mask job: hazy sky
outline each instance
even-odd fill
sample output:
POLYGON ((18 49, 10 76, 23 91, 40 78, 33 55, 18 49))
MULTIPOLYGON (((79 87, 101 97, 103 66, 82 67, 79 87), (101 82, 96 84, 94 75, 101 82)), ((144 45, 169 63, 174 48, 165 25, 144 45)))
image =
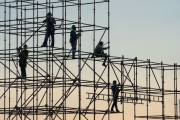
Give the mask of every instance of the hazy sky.
POLYGON ((179 59, 180 59, 179 53, 180 49, 179 45, 180 43, 180 9, 179 4, 180 6, 180 0, 111 0, 111 51, 114 56, 119 56, 123 55, 127 57, 137 57, 146 60, 147 58, 158 62, 163 61, 166 63, 173 63, 175 62, 180 63, 179 59))

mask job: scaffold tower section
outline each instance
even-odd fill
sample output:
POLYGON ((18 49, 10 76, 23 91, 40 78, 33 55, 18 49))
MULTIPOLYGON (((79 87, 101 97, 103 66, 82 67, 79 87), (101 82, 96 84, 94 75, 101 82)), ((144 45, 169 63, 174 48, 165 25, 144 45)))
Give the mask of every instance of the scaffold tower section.
POLYGON ((180 66, 176 64, 166 64, 162 62, 153 62, 149 59, 145 60, 141 60, 136 57, 132 58, 127 58, 123 56, 112 56, 110 53, 110 39, 110 0, 5 0, 0 2, 0 9, 5 16, 0 18, 0 36, 2 39, 0 43, 2 47, 0 50, 0 66, 2 73, 0 76, 0 119, 5 120, 56 120, 109 120, 120 119, 124 120, 155 119, 163 120, 168 119, 178 120, 180 117, 178 114, 178 101, 180 98, 179 93, 178 80, 180 66), (43 22, 46 18, 49 12, 56 21, 54 25, 55 30, 54 39, 55 45, 51 47, 52 35, 48 39, 47 46, 43 47, 41 46, 47 33, 47 23, 43 22), (22 50, 24 45, 28 46, 28 53, 26 69, 26 78, 21 73, 19 51, 22 50), (118 98, 118 104, 119 112, 114 112, 110 110, 113 103, 113 97, 111 87, 114 80, 117 80, 117 86, 120 91, 118 98), (104 59, 103 57, 94 56, 94 50, 100 41, 103 41, 105 46, 108 48, 106 51, 107 58, 106 65, 102 66, 104 59), (79 35, 77 42, 77 46, 74 58, 72 55, 73 50, 70 41, 70 36, 73 24, 76 26, 76 31, 79 35))

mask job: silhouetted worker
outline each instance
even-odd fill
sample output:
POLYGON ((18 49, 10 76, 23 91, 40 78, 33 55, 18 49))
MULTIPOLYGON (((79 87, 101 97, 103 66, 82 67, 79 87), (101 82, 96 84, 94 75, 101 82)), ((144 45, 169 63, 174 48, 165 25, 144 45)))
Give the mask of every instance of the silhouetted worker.
POLYGON ((105 64, 108 56, 106 55, 108 54, 104 53, 104 50, 108 49, 110 47, 103 47, 103 43, 104 44, 101 40, 96 47, 94 51, 94 55, 92 56, 93 58, 95 54, 95 56, 100 57, 104 57, 104 61, 102 65, 105 66, 107 65, 105 64))
POLYGON ((120 91, 118 87, 117 88, 116 80, 113 81, 113 86, 111 88, 113 95, 113 103, 111 109, 112 112, 115 112, 113 111, 114 107, 116 108, 116 112, 119 112, 117 104, 118 99, 118 95, 120 91))
POLYGON ((56 24, 56 22, 51 13, 49 13, 51 12, 47 13, 46 18, 43 22, 46 22, 46 33, 44 41, 42 45, 40 46, 43 47, 47 47, 47 42, 50 35, 51 35, 52 43, 51 42, 51 47, 54 47, 54 37, 55 29, 54 24, 56 24))
POLYGON ((72 59, 76 58, 75 57, 76 48, 77 44, 77 40, 80 35, 81 37, 81 34, 80 33, 76 34, 76 26, 74 25, 72 25, 72 29, 70 35, 70 41, 71 45, 72 49, 71 47, 72 53, 72 59))
POLYGON ((24 80, 26 77, 26 66, 27 62, 28 54, 29 53, 27 49, 27 45, 24 45, 23 47, 23 51, 22 48, 17 49, 19 54, 18 56, 20 59, 19 60, 19 64, 21 71, 21 76, 24 80))

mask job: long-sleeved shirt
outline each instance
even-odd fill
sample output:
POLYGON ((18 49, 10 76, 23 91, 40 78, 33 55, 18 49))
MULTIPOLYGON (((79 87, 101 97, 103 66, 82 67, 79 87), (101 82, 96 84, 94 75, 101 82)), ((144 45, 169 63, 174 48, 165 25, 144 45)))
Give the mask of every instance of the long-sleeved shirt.
POLYGON ((120 90, 119 89, 117 86, 117 85, 114 84, 111 88, 112 92, 114 97, 117 98, 120 90))
POLYGON ((97 45, 94 51, 96 54, 103 54, 104 53, 103 48, 103 46, 99 45, 97 45))
POLYGON ((48 24, 46 25, 47 31, 52 31, 53 30, 54 32, 55 29, 54 24, 56 24, 56 22, 54 18, 52 17, 50 18, 48 18, 43 21, 44 22, 45 22, 48 24))
POLYGON ((77 35, 75 30, 71 30, 70 36, 71 40, 71 42, 76 42, 78 38, 78 33, 77 35))
POLYGON ((29 54, 28 50, 23 50, 23 51, 19 53, 19 59, 20 57, 19 64, 24 65, 26 65, 28 56, 28 52, 29 54))

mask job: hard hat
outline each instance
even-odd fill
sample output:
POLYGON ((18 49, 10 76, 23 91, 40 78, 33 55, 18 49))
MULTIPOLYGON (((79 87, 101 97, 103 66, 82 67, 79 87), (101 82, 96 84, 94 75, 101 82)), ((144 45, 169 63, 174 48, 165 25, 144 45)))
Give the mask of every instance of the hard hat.
POLYGON ((22 47, 26 49, 28 46, 26 44, 22 47))
POLYGON ((72 29, 75 30, 76 30, 76 26, 74 25, 72 25, 72 29))
POLYGON ((103 45, 103 41, 101 41, 100 40, 99 45, 103 45))
POLYGON ((113 84, 116 84, 116 80, 115 81, 114 79, 113 84))
POLYGON ((46 17, 51 16, 53 15, 49 12, 50 13, 47 13, 46 17))

